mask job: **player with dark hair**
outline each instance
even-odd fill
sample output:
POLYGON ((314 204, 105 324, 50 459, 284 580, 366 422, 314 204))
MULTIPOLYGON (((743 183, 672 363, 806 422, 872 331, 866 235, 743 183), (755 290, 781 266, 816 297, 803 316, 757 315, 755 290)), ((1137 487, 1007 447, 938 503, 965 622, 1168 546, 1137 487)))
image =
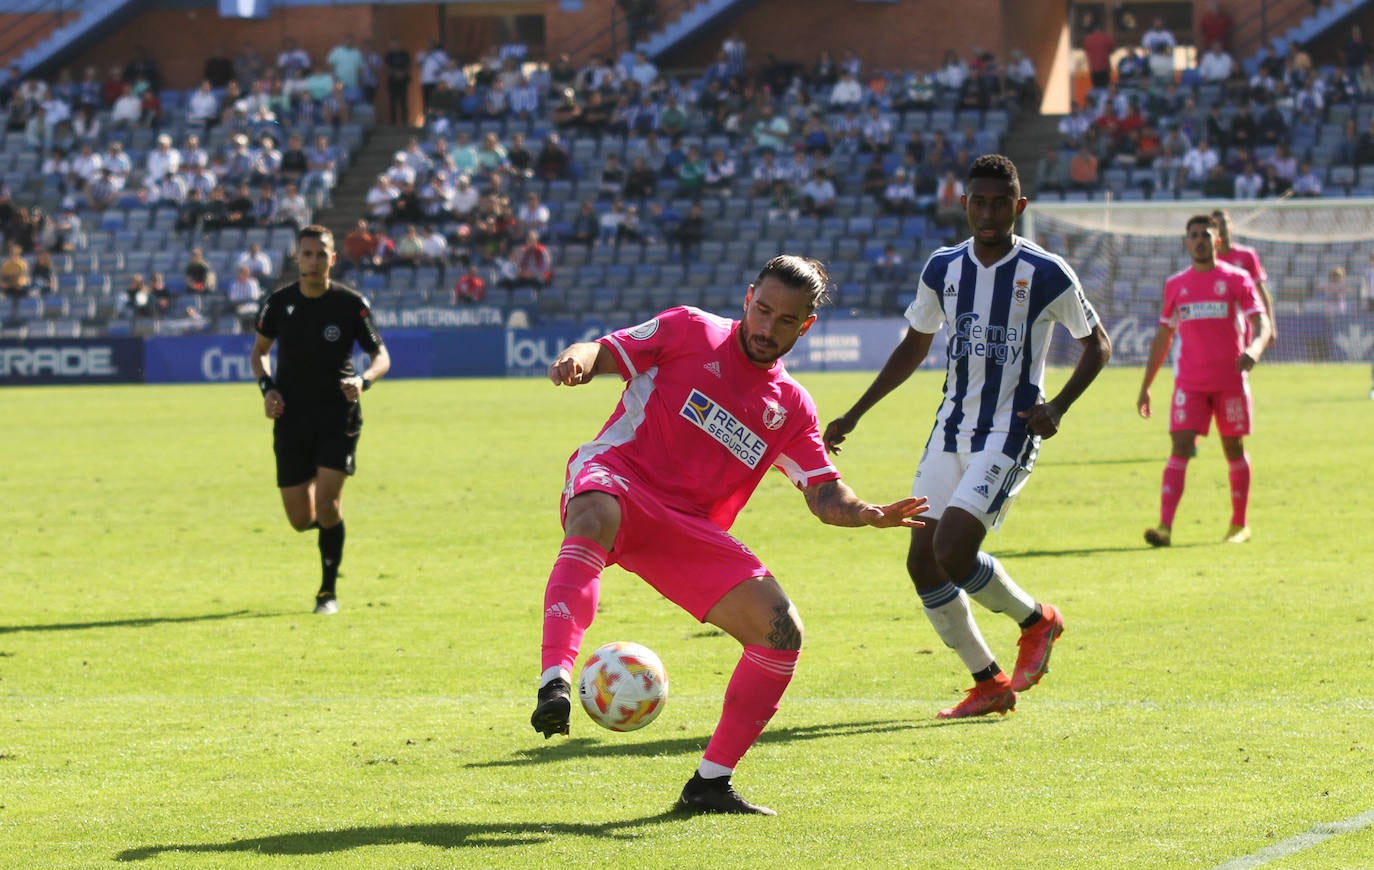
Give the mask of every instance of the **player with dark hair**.
POLYGON ((341 508, 341 492, 346 479, 355 472, 355 452, 362 424, 359 396, 390 369, 390 357, 373 322, 369 302, 355 290, 329 278, 336 256, 333 234, 324 226, 310 225, 299 231, 297 255, 300 279, 274 292, 260 308, 250 363, 263 397, 265 415, 273 420, 278 485, 289 523, 298 531, 317 529, 323 576, 313 612, 320 614, 338 613, 336 583, 346 535, 341 508), (369 355, 369 365, 361 374, 356 372, 351 358, 355 342, 369 355), (275 343, 278 361, 274 378, 269 355, 275 343))
POLYGON ((1218 260, 1219 229, 1213 216, 1195 214, 1186 224, 1184 244, 1193 265, 1167 279, 1160 321, 1149 352, 1137 404, 1141 417, 1152 417, 1150 386, 1167 356, 1176 332, 1181 342, 1170 416, 1171 454, 1162 473, 1160 524, 1144 532, 1146 541, 1155 547, 1170 546, 1173 520, 1184 489, 1187 465, 1199 434, 1206 435, 1214 416, 1228 466, 1233 515, 1223 541, 1242 544, 1252 537, 1246 518, 1252 472, 1242 438, 1251 431, 1252 408, 1247 376, 1269 343, 1272 332, 1266 305, 1249 273, 1218 260))
POLYGON ((774 814, 739 797, 730 783, 733 770, 776 711, 800 656, 803 628, 797 611, 769 569, 727 530, 769 468, 777 467, 801 490, 813 515, 830 525, 890 527, 919 525, 920 499, 908 497, 882 507, 862 501, 846 486, 824 453, 812 397, 785 371, 781 359, 816 321, 816 309, 826 301, 828 279, 819 262, 787 254, 770 260, 745 292, 743 319, 734 321, 690 307, 673 308, 640 325, 565 348, 548 368, 554 384, 579 385, 599 374, 618 374, 626 383, 617 408, 598 435, 571 455, 562 500, 564 538, 545 590, 540 690, 531 724, 546 737, 569 733, 571 676, 581 642, 598 609, 600 576, 606 565, 617 564, 640 577, 700 621, 712 624, 738 640, 744 649, 726 690, 722 714, 696 773, 682 791, 678 807, 689 812, 774 814))
POLYGON ((1217 232, 1216 256, 1217 260, 1244 270, 1249 274, 1264 305, 1265 312, 1270 322, 1271 331, 1269 343, 1271 346, 1277 339, 1277 324, 1273 301, 1267 286, 1267 274, 1260 260, 1258 252, 1254 248, 1235 242, 1232 237, 1233 224, 1229 212, 1219 208, 1211 213, 1217 232))
POLYGON ((936 634, 964 661, 976 683, 961 703, 939 712, 939 718, 960 718, 1014 710, 1018 692, 1032 688, 1046 673, 1053 645, 1065 625, 1057 607, 1035 600, 1013 581, 999 560, 981 549, 988 530, 998 528, 1029 476, 1042 440, 1058 433, 1063 415, 1096 377, 1110 357, 1111 344, 1070 265, 1012 230, 1026 205, 1015 166, 1007 157, 993 154, 977 158, 969 170, 963 204, 973 236, 960 244, 935 250, 921 270, 915 300, 906 311, 909 328, 870 387, 847 413, 827 425, 824 436, 825 447, 835 453, 871 407, 908 379, 926 357, 938 328, 948 325, 947 368, 943 400, 916 472, 912 494, 928 498, 927 523, 913 530, 906 566, 936 634), (1017 622, 1021 629, 1016 667, 1010 677, 1002 671, 973 619, 968 598, 1017 622), (1045 399, 1044 368, 1054 322, 1064 324, 1083 352, 1059 394, 1045 399))

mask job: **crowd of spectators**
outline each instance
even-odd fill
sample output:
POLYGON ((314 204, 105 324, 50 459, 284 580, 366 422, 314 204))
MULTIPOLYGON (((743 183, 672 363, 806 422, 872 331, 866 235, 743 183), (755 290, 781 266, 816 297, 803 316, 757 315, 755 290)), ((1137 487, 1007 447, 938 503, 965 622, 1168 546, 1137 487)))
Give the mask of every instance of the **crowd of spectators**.
POLYGON ((1180 68, 1176 36, 1157 18, 1134 45, 1121 47, 1091 20, 1081 43, 1093 86, 1059 123, 1059 145, 1041 158, 1035 174, 1037 192, 1099 196, 1107 189, 1119 196, 1174 199, 1195 197, 1253 199, 1283 196, 1309 197, 1374 190, 1374 177, 1360 178, 1360 168, 1374 165, 1374 119, 1360 130, 1361 107, 1374 106, 1374 61, 1358 24, 1351 26, 1343 51, 1319 64, 1298 44, 1243 64, 1230 53, 1230 18, 1219 4, 1211 1, 1200 20, 1198 54, 1195 65, 1180 68))
POLYGON ((475 65, 454 67, 437 79, 424 104, 425 131, 400 150, 369 187, 364 213, 344 245, 347 268, 374 272, 419 265, 446 268, 457 299, 470 301, 473 265, 484 286, 545 287, 558 273, 558 252, 663 244, 674 263, 693 264, 713 229, 706 203, 732 197, 752 198, 773 222, 833 217, 846 198, 871 201, 864 213, 925 216, 953 224, 960 191, 957 180, 975 156, 996 148, 1006 124, 986 130, 970 123, 949 132, 904 124, 908 114, 996 110, 1005 118, 1038 95, 1033 65, 1017 51, 1004 68, 988 51, 950 52, 937 71, 867 71, 852 51, 838 59, 823 50, 810 66, 771 57, 751 67, 744 42, 732 34, 699 78, 665 76, 642 52, 595 58, 579 69, 564 56, 549 64, 523 63, 513 54, 493 53, 475 65))

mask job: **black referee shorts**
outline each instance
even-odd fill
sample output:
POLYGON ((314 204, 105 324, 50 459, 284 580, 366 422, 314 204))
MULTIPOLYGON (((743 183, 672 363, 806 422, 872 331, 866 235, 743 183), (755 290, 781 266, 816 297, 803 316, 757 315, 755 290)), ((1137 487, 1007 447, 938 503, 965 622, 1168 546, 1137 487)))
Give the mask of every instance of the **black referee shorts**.
POLYGON ((359 405, 353 404, 346 416, 325 412, 284 416, 276 421, 274 428, 274 452, 276 457, 277 481, 278 488, 286 488, 305 483, 315 478, 320 467, 341 471, 350 476, 356 471, 356 448, 360 437, 362 420, 359 405))

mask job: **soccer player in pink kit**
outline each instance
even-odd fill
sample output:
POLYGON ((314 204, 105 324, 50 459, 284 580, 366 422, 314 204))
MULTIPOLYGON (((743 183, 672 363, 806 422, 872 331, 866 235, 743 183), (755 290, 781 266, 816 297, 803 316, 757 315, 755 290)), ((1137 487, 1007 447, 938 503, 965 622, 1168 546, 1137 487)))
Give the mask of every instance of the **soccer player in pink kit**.
POLYGON ((1248 272, 1217 261, 1218 228, 1212 216, 1196 215, 1186 224, 1185 245, 1193 266, 1167 279, 1160 322, 1151 346, 1137 404, 1140 415, 1148 419, 1152 414, 1150 386, 1167 356, 1175 333, 1179 334, 1181 345, 1170 415, 1171 451, 1162 478, 1160 524, 1144 532, 1146 541, 1153 546, 1170 546, 1173 520, 1184 489, 1187 466, 1197 435, 1206 435, 1214 415, 1229 471, 1233 515, 1223 541, 1240 544, 1251 539, 1246 516, 1252 474, 1242 438, 1251 432, 1252 407, 1247 377, 1270 341, 1271 327, 1264 302, 1248 272))
POLYGON ((1229 212, 1224 209, 1216 209, 1211 213, 1218 230, 1218 242, 1216 248, 1216 260, 1240 268, 1249 274, 1264 305, 1264 310, 1270 321, 1271 330, 1270 345, 1277 339, 1277 321, 1272 298, 1267 287, 1267 275, 1255 249, 1233 241, 1231 235, 1232 226, 1229 212))
POLYGON ((745 294, 743 319, 735 322, 691 307, 673 308, 640 325, 566 348, 548 368, 554 384, 579 385, 599 374, 618 374, 626 383, 617 408, 595 439, 581 446, 570 458, 562 499, 564 538, 545 591, 540 690, 531 724, 546 737, 569 733, 571 674, 583 636, 596 615, 601 571, 610 563, 631 571, 700 621, 717 626, 740 642, 744 650, 726 690, 722 714, 696 773, 681 792, 678 807, 690 812, 774 814, 739 797, 731 785, 732 771, 772 717, 796 667, 802 643, 802 624, 795 608, 765 565, 727 531, 769 467, 778 467, 801 490, 812 513, 825 523, 844 526, 917 527, 925 499, 905 498, 881 507, 862 501, 845 485, 824 452, 812 397, 784 370, 781 359, 816 320, 816 309, 825 302, 828 278, 819 262, 785 254, 767 262, 745 294))

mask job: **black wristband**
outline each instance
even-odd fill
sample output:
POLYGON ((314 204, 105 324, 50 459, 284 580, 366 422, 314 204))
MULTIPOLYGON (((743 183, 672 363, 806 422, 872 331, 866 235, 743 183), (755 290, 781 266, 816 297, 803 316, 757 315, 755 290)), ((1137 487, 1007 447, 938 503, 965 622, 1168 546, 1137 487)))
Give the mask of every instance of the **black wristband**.
POLYGON ((365 376, 361 376, 360 378, 362 386, 361 387, 361 391, 367 391, 371 387, 373 382, 365 376))
POLYGON ((264 396, 270 390, 275 389, 275 384, 273 380, 270 376, 263 376, 257 382, 261 392, 264 396))

